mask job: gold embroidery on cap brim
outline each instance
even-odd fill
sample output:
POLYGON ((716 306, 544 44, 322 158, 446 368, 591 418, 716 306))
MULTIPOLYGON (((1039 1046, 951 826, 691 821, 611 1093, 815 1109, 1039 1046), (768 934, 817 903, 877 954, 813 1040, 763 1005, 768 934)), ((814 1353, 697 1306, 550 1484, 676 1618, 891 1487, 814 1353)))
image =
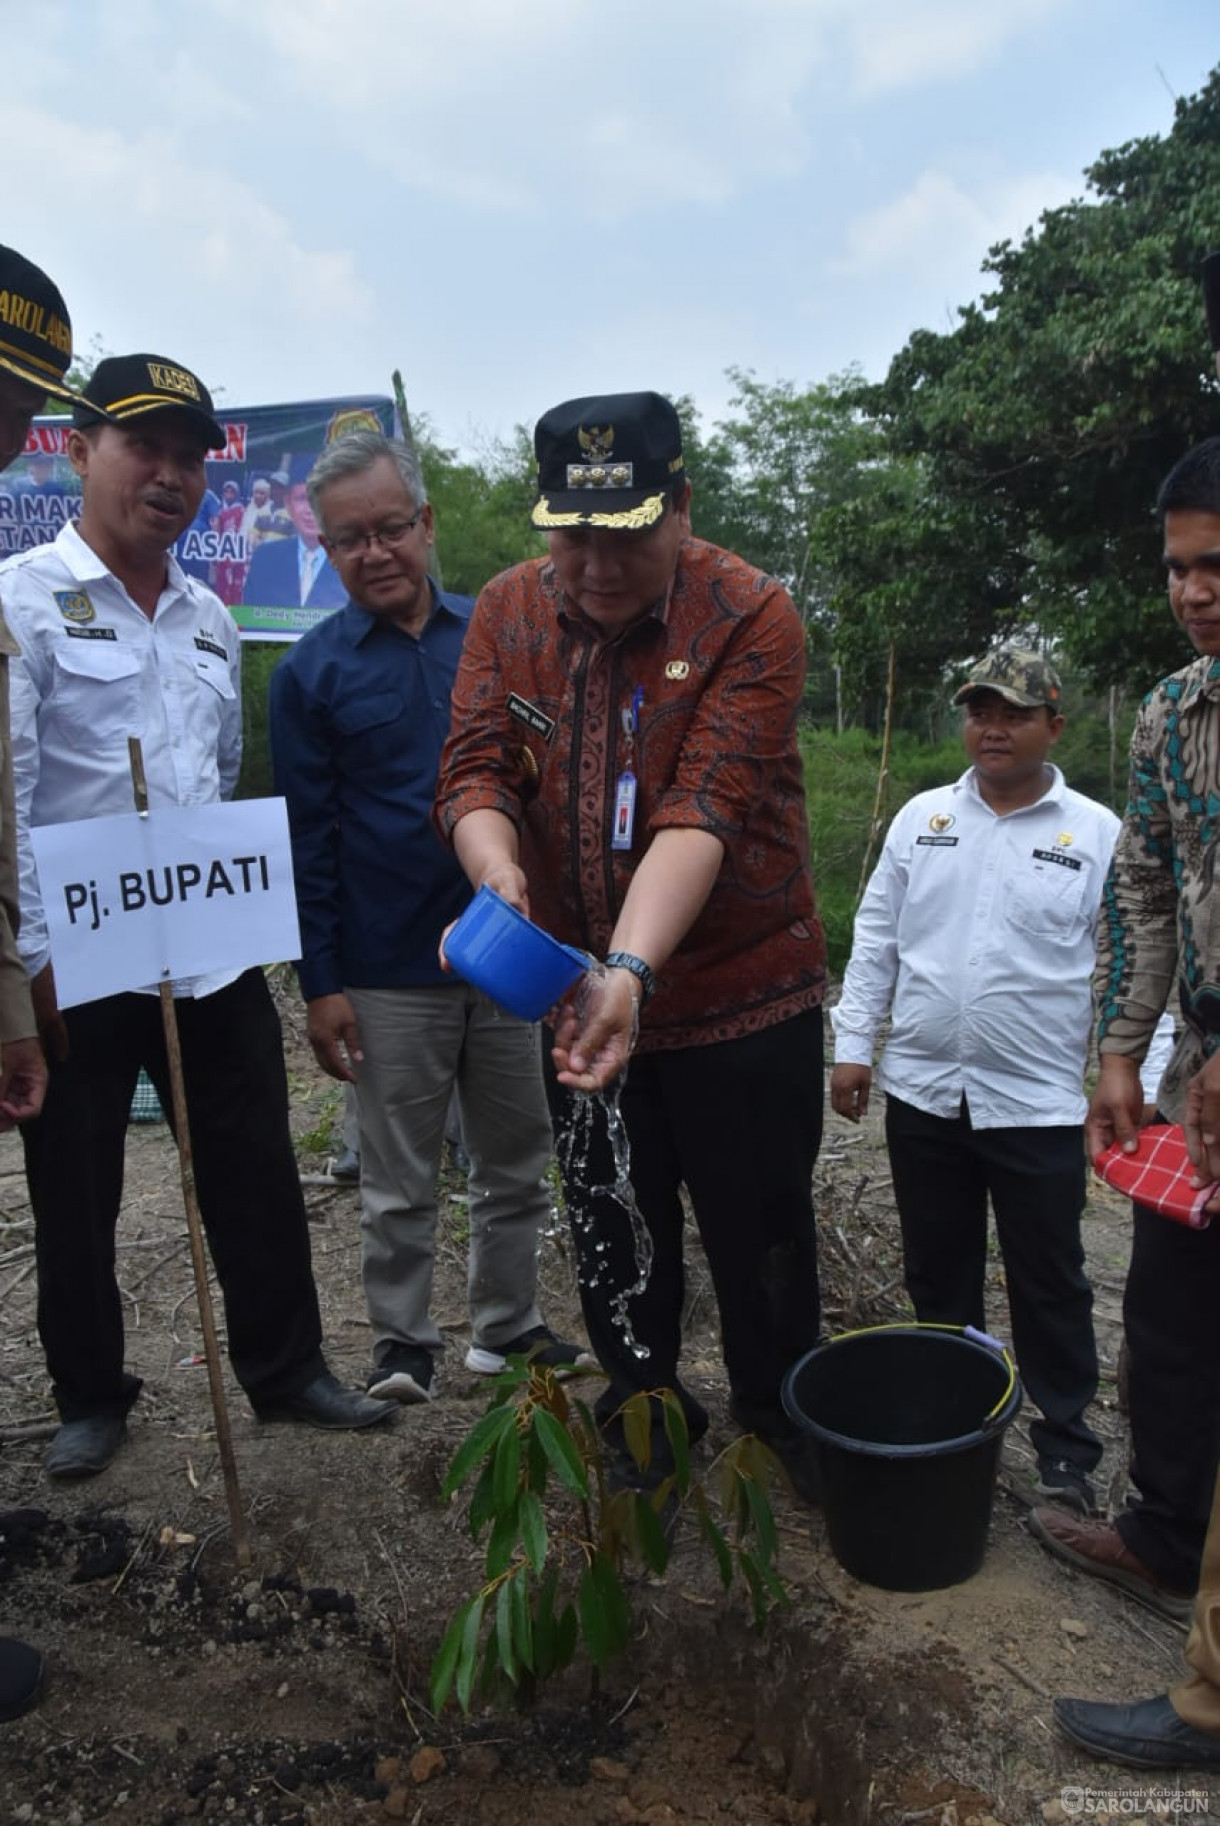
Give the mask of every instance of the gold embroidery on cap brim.
POLYGON ((663 514, 666 496, 663 494, 649 498, 632 508, 616 513, 593 511, 582 511, 562 513, 553 512, 545 498, 538 501, 532 511, 532 522, 538 529, 589 526, 618 530, 640 529, 655 524, 663 514))

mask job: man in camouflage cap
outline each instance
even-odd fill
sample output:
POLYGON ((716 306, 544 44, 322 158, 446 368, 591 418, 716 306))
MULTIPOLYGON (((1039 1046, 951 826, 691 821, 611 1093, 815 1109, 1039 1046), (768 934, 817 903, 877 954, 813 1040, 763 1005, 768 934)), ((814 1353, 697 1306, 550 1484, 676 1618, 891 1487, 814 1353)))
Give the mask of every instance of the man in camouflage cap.
POLYGON ((1085 1196, 1083 1075, 1091 1021, 1090 985, 1101 891, 1120 823, 1111 811, 1069 789, 1049 757, 1063 729, 1060 682, 1052 666, 1034 651, 1007 645, 977 664, 953 700, 963 706, 968 769, 956 782, 918 795, 897 813, 856 918, 853 951, 832 1021, 837 1041, 830 1100, 837 1113, 857 1122, 868 1108, 875 1041, 887 1015, 893 1027, 878 1069, 886 1097, 886 1134, 904 1245, 906 1283, 920 1321, 983 1328, 989 1195, 1006 1273, 1014 1345, 1023 1382, 1038 1413, 1030 1429, 1038 1460, 1038 1492, 1085 1514, 1094 1506, 1089 1475, 1102 1449, 1083 1416, 1098 1387, 1091 1289, 1084 1272, 1080 1222, 1085 1196))

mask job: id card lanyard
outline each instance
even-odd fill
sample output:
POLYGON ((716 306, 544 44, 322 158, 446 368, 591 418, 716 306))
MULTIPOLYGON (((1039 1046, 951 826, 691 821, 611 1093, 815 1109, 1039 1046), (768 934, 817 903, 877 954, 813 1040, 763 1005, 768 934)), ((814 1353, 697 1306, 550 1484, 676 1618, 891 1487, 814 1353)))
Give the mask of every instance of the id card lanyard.
POLYGON ((642 687, 636 687, 630 707, 624 708, 621 714, 625 743, 625 764, 616 784, 612 838, 612 850, 617 851, 628 851, 632 848, 637 789, 637 780, 632 766, 638 736, 643 697, 642 687))

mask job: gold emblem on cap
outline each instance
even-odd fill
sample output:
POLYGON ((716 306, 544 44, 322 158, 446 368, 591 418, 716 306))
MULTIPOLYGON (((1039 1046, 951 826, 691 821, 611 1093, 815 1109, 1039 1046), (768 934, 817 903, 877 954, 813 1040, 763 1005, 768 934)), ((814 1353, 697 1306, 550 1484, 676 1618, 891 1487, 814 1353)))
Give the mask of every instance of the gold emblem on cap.
POLYGON ((1071 847, 1074 841, 1073 833, 1068 832, 1062 832, 1057 835, 1055 841, 1057 846, 1066 848, 1071 847))
POLYGON ((690 663, 683 659, 672 659, 665 664, 664 675, 667 680, 676 681, 684 680, 690 673, 690 663))
POLYGON ((591 462, 603 462, 609 459, 612 454, 614 436, 614 427, 610 425, 604 427, 578 427, 577 434, 578 444, 591 462))
POLYGON ((955 814, 939 812, 933 814, 929 819, 929 829, 933 832, 939 834, 948 830, 955 824, 955 814))

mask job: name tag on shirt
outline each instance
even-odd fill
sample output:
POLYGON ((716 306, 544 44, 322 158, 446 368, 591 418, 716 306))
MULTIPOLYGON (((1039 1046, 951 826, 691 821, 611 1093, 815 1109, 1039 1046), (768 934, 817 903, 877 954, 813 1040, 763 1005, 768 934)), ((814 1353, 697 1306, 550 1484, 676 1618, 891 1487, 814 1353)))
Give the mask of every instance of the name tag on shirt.
POLYGON ((194 639, 194 644, 198 650, 206 652, 222 660, 227 660, 227 654, 223 646, 207 638, 197 635, 194 639))
POLYGON ((517 694, 512 692, 507 701, 507 707, 510 714, 548 742, 552 739, 555 728, 555 722, 537 707, 517 694))
POLYGON ((85 640, 102 640, 117 641, 116 629, 109 627, 90 627, 66 626, 63 631, 69 638, 85 640))
POLYGON ((915 839, 917 846, 938 847, 952 847, 957 845, 959 841, 958 836, 944 835, 935 835, 921 834, 915 839))
POLYGON ((1068 869, 1078 873, 1082 867, 1082 860, 1078 857, 1071 856, 1055 851, 1035 848, 1032 852, 1033 858, 1038 861, 1051 863, 1068 869))

